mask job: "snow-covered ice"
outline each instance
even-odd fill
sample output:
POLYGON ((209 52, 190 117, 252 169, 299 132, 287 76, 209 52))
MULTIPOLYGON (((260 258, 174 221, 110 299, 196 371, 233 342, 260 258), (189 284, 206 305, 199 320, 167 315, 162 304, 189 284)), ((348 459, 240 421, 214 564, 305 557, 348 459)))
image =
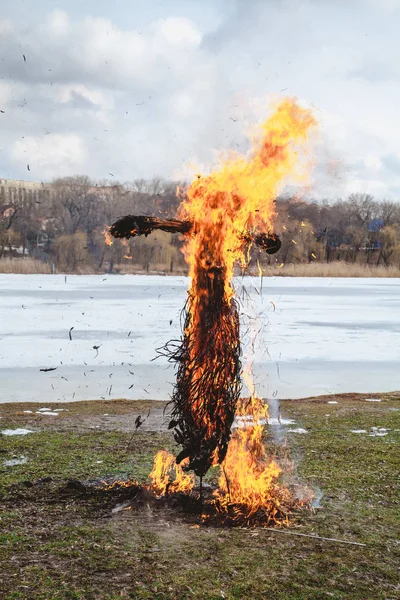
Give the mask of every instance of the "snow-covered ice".
MULTIPOLYGON (((42 402, 80 400, 101 398, 168 399, 175 377, 173 367, 163 358, 153 361, 157 350, 171 339, 180 339, 180 312, 185 302, 188 279, 184 277, 140 276, 68 276, 65 283, 64 275, 0 275, 0 402, 29 401, 42 402), (40 372, 40 368, 58 367, 55 371, 40 372)), ((396 279, 265 278, 261 295, 259 278, 244 278, 244 283, 253 300, 252 312, 261 328, 255 354, 254 372, 257 392, 264 397, 294 398, 344 392, 361 392, 372 394, 400 389, 400 281, 396 279)), ((243 316, 243 342, 249 342, 248 323, 243 316)), ((234 282, 240 298, 241 279, 234 282)), ((249 307, 241 306, 240 312, 246 313, 249 307)))

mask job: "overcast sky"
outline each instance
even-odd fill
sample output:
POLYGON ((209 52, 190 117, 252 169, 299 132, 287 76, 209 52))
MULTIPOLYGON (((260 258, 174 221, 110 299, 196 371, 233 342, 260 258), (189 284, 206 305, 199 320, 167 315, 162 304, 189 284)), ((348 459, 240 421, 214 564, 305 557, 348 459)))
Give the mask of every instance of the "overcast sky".
POLYGON ((315 197, 342 197, 354 191, 368 192, 379 198, 400 199, 400 0, 56 0, 1 0, 0 27, 0 177, 41 181, 80 173, 97 178, 122 181, 157 176, 176 178, 186 175, 193 163, 205 170, 217 162, 219 150, 247 151, 247 134, 252 124, 267 116, 270 100, 281 96, 296 96, 302 105, 312 107, 320 126, 314 139, 315 171, 306 193, 315 197))

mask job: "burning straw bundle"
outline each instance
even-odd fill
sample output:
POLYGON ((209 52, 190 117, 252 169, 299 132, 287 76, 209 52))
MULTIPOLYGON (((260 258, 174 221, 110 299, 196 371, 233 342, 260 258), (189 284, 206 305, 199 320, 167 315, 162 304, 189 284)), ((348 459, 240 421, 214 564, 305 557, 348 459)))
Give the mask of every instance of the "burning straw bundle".
MULTIPOLYGON (((175 440, 183 447, 176 459, 177 464, 188 458, 188 468, 193 469, 198 476, 203 476, 213 464, 221 464, 226 455, 237 404, 241 390, 241 355, 238 309, 224 264, 213 245, 213 241, 197 232, 199 239, 201 260, 196 262, 194 280, 184 309, 183 338, 178 344, 171 342, 165 346, 164 354, 178 366, 177 378, 172 397, 173 410, 169 428, 174 429, 175 440)), ((193 233, 195 229, 190 221, 181 221, 174 219, 164 220, 152 217, 128 215, 115 222, 110 229, 111 235, 117 238, 128 238, 140 235, 147 235, 155 229, 186 234, 193 233)), ((280 239, 275 235, 246 233, 238 236, 242 243, 254 243, 271 255, 280 249, 280 239)))
POLYGON ((187 491, 187 474, 182 478, 183 469, 192 469, 201 478, 212 465, 222 464, 219 488, 214 499, 214 507, 229 520, 237 524, 259 522, 282 522, 288 519, 282 512, 282 507, 296 505, 289 492, 276 483, 282 469, 267 453, 263 443, 263 417, 266 413, 263 400, 254 392, 248 402, 240 403, 241 381, 239 314, 231 282, 236 264, 249 265, 249 247, 254 244, 269 254, 277 252, 281 245, 279 238, 271 232, 276 214, 274 201, 285 177, 295 172, 299 154, 297 146, 306 140, 309 129, 316 123, 310 111, 301 107, 292 99, 284 99, 260 129, 260 137, 245 156, 235 154, 221 161, 219 167, 206 177, 197 176, 192 182, 178 211, 178 217, 182 220, 129 215, 120 219, 110 227, 110 234, 120 239, 149 234, 156 229, 185 235, 185 244, 183 250, 188 265, 191 282, 183 315, 183 336, 180 341, 167 344, 163 352, 177 365, 177 378, 172 397, 172 416, 170 427, 182 449, 176 458, 163 452, 157 454, 151 476, 153 489, 158 493, 160 486, 154 482, 161 481, 166 494, 170 488, 169 468, 174 464, 176 476, 172 489, 187 491), (235 415, 242 418, 242 426, 230 433, 235 415))

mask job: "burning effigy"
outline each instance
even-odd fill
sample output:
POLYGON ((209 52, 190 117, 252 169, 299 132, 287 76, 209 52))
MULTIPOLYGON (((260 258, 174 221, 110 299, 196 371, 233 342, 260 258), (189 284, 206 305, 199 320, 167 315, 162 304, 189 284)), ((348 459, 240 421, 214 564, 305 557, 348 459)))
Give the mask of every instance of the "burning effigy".
POLYGON ((267 455, 263 441, 264 428, 267 421, 267 406, 250 384, 251 396, 246 399, 241 398, 243 376, 238 307, 232 283, 235 265, 239 263, 244 270, 248 264, 252 245, 271 255, 281 248, 280 238, 274 233, 275 199, 283 180, 294 171, 299 157, 299 145, 305 141, 315 120, 310 111, 301 107, 293 100, 287 99, 280 103, 261 129, 261 134, 248 156, 235 155, 223 161, 218 169, 206 177, 197 176, 187 190, 175 219, 128 215, 117 220, 109 229, 109 234, 116 238, 129 238, 149 234, 156 229, 184 235, 183 253, 189 266, 190 287, 184 311, 182 339, 177 343, 171 342, 165 346, 165 354, 177 367, 177 376, 171 400, 172 408, 169 426, 180 449, 176 457, 164 451, 157 454, 151 476, 153 492, 157 495, 166 494, 168 490, 188 492, 194 487, 194 477, 189 470, 202 479, 212 466, 219 465, 221 470, 218 489, 214 490, 212 502, 215 511, 229 518, 232 523, 284 522, 291 507, 297 503, 290 491, 278 483, 281 468, 275 460, 267 455))

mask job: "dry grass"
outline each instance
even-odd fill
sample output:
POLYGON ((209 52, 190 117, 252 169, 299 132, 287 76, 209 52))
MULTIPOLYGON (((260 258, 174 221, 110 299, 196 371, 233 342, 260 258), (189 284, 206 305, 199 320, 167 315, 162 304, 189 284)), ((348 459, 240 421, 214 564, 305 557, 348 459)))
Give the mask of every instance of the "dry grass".
MULTIPOLYGON (((0 273, 7 274, 50 274, 53 272, 51 263, 46 263, 46 262, 31 258, 12 258, 14 259, 4 258, 0 260, 0 273)), ((77 269, 76 274, 85 275, 101 273, 104 271, 99 271, 88 265, 82 265, 77 269)), ((60 270, 56 268, 54 272, 57 273, 65 273, 72 274, 71 271, 60 270)))
MULTIPOLYGON (((378 278, 400 278, 400 267, 394 265, 390 267, 370 265, 354 264, 336 261, 329 263, 286 264, 281 267, 277 266, 269 266, 263 267, 263 276, 302 277, 334 277, 359 278, 363 277, 378 278)), ((0 273, 11 274, 52 274, 51 264, 30 258, 2 258, 0 262, 0 273)), ((122 263, 114 266, 114 271, 123 274, 173 275, 186 276, 188 270, 184 267, 175 268, 172 274, 164 264, 154 264, 148 272, 144 271, 141 265, 122 263)), ((94 274, 101 274, 105 270, 99 270, 90 265, 81 265, 75 273, 85 275, 94 274)), ((251 273, 258 276, 258 269, 252 269, 251 273)), ((72 272, 56 269, 56 273, 72 272)))
POLYGON ((152 264, 148 272, 144 270, 142 266, 138 264, 126 263, 122 263, 120 264, 116 264, 114 268, 117 272, 122 274, 161 275, 176 275, 183 276, 187 275, 187 270, 186 266, 174 268, 172 273, 169 267, 165 264, 152 264))
POLYGON ((386 267, 382 266, 355 264, 336 261, 337 262, 325 263, 285 264, 281 267, 275 266, 263 267, 263 274, 266 276, 281 276, 304 277, 338 277, 355 278, 359 277, 382 278, 393 278, 400 277, 400 267, 394 266, 386 267))
POLYGON ((45 262, 30 258, 15 258, 11 259, 7 258, 2 258, 0 261, 0 273, 13 274, 49 274, 52 272, 50 264, 45 262))

